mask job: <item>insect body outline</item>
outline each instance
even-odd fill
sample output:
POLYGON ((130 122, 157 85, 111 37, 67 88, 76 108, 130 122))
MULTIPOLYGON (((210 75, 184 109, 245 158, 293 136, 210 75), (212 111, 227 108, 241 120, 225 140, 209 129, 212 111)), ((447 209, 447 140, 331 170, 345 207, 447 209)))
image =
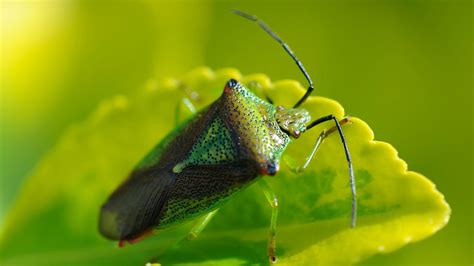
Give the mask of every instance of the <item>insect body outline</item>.
POLYGON ((292 108, 275 105, 258 97, 235 79, 228 80, 220 97, 208 106, 198 112, 167 135, 138 165, 129 176, 110 196, 101 209, 99 224, 99 231, 107 238, 120 241, 120 245, 126 242, 134 243, 146 236, 154 229, 161 229, 203 216, 189 234, 193 238, 197 236, 216 213, 219 207, 237 192, 244 189, 258 180, 272 210, 268 248, 269 262, 276 262, 276 223, 278 212, 278 198, 261 177, 268 175, 272 176, 278 173, 281 157, 290 142, 308 130, 324 122, 333 121, 336 125, 320 133, 310 154, 302 166, 293 170, 300 172, 306 168, 324 139, 332 133, 338 133, 343 145, 348 165, 352 196, 352 227, 355 227, 356 209, 356 199, 353 169, 349 151, 341 126, 349 122, 348 117, 339 121, 334 115, 330 114, 310 122, 311 118, 308 112, 301 107, 313 90, 313 82, 301 63, 286 44, 260 20, 254 16, 235 10, 234 13, 257 23, 278 42, 293 59, 308 81, 309 86, 306 92, 292 108))

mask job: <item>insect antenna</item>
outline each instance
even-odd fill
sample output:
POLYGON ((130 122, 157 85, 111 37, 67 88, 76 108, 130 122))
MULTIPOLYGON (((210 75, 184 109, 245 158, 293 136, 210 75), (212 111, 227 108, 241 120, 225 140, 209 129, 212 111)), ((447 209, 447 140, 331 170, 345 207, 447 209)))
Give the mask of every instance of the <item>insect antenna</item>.
MULTIPOLYGON (((357 205, 356 188, 355 179, 354 175, 352 162, 348 146, 341 127, 340 123, 334 115, 327 115, 329 116, 322 117, 314 121, 307 126, 306 129, 307 131, 315 126, 327 121, 334 120, 336 127, 331 129, 327 133, 326 131, 326 136, 331 133, 331 130, 337 130, 341 140, 344 149, 346 160, 348 164, 350 183, 352 198, 351 224, 352 229, 356 226, 357 210, 357 205)), ((342 120, 343 122, 347 123, 348 119, 347 117, 346 119, 342 120)))
POLYGON ((297 108, 307 99, 314 89, 312 80, 301 62, 294 54, 290 47, 274 32, 261 20, 256 17, 256 16, 248 14, 239 10, 234 9, 231 11, 235 14, 247 19, 255 22, 259 24, 261 28, 262 28, 274 39, 282 45, 282 46, 295 62, 307 80, 309 84, 308 89, 300 100, 295 104, 293 108, 297 108))

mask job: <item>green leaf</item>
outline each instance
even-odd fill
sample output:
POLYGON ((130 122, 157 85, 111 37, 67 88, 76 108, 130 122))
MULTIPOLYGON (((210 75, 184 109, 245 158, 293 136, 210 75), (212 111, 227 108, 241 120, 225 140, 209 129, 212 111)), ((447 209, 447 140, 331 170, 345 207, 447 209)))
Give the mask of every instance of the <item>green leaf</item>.
MULTIPOLYGON (((257 93, 268 96, 277 104, 292 106, 305 92, 298 82, 287 80, 272 83, 266 76, 260 74, 243 77, 236 69, 224 69, 214 72, 207 68, 198 68, 180 79, 170 79, 159 82, 150 81, 134 98, 119 96, 102 103, 89 119, 68 129, 52 151, 43 158, 24 185, 3 226, 0 244, 1 264, 28 263, 36 265, 82 264, 99 265, 106 263, 143 265, 152 258, 165 265, 176 264, 203 265, 217 264, 228 265, 267 263, 266 244, 270 219, 270 209, 258 186, 252 186, 223 206, 197 240, 183 241, 192 223, 162 231, 138 244, 121 249, 99 235, 97 228, 99 208, 108 196, 141 158, 175 126, 176 110, 180 107, 180 121, 190 115, 182 103, 183 97, 199 92, 196 104, 201 108, 219 96, 227 79, 235 78, 254 88, 257 93)), ((369 126, 357 118, 352 118, 353 123, 343 127, 353 159, 358 193, 358 226, 354 229, 350 229, 350 193, 347 165, 341 143, 336 133, 327 138, 306 171, 300 175, 292 174, 283 161, 280 173, 274 177, 265 177, 279 198, 280 208, 277 230, 277 252, 279 265, 346 265, 358 262, 378 253, 391 252, 411 242, 426 238, 442 228, 449 220, 450 210, 442 195, 428 179, 418 173, 407 171, 407 164, 397 157, 397 151, 387 143, 375 141, 369 126)), ((291 144, 286 153, 289 162, 296 163, 304 160, 321 130, 333 125, 328 123, 309 131, 291 144)), ((321 97, 311 97, 304 105, 314 118, 332 114, 340 118, 344 116, 343 108, 335 101, 321 97)))

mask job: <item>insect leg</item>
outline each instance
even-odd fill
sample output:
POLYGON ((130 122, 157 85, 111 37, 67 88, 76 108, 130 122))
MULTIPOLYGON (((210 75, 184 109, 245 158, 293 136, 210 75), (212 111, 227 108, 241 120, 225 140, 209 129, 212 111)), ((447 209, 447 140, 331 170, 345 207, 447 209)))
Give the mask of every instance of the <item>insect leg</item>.
MULTIPOLYGON (((314 145, 310 154, 305 160, 305 161, 302 166, 292 168, 291 170, 297 173, 300 173, 304 171, 307 167, 317 151, 325 138, 337 131, 337 126, 335 126, 327 130, 323 130, 318 137, 314 145)), ((341 126, 351 122, 350 121, 349 118, 345 118, 338 122, 341 126)))
POLYGON ((270 230, 268 244, 268 251, 269 259, 271 263, 275 263, 277 259, 276 258, 276 224, 278 212, 278 200, 275 194, 266 181, 262 179, 259 183, 264 194, 272 209, 272 213, 270 225, 270 230))
POLYGON ((219 209, 216 209, 207 214, 199 219, 188 234, 187 239, 190 240, 196 239, 198 236, 207 225, 219 209))
POLYGON ((197 113, 196 112, 196 108, 188 97, 183 97, 178 103, 176 107, 175 116, 175 125, 178 125, 180 121, 182 109, 182 105, 184 105, 191 114, 197 113))
POLYGON ((337 131, 340 137, 344 148, 346 159, 348 163, 350 182, 352 197, 352 203, 351 226, 354 228, 356 224, 357 204, 355 183, 352 163, 349 151, 341 126, 349 122, 349 118, 344 118, 340 123, 334 115, 329 115, 318 119, 309 124, 306 128, 308 130, 315 126, 324 122, 332 120, 335 122, 336 126, 331 128, 328 130, 321 133, 310 155, 306 160, 304 166, 303 164, 303 169, 307 167, 319 146, 325 138, 330 134, 337 131))

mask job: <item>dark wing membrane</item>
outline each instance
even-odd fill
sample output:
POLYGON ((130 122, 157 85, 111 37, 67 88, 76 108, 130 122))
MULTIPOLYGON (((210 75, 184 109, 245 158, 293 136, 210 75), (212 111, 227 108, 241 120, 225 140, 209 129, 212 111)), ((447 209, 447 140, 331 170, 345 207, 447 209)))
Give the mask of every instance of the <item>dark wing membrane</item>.
POLYGON ((160 226, 166 226, 192 218, 214 209, 220 203, 226 200, 236 192, 242 189, 248 185, 257 177, 258 173, 254 163, 249 161, 239 161, 241 162, 228 163, 216 165, 191 165, 186 167, 182 172, 178 174, 175 182, 168 196, 167 204, 160 218, 160 226))
POLYGON ((171 186, 174 178, 166 171, 150 168, 132 172, 132 178, 129 178, 113 193, 102 207, 100 215, 99 225, 99 229, 102 234, 107 237, 114 240, 130 240, 135 238, 150 228, 157 225, 171 186))
POLYGON ((160 225, 160 216, 166 204, 169 192, 176 177, 172 171, 173 167, 178 163, 184 160, 200 135, 212 120, 215 112, 219 104, 215 103, 202 111, 170 133, 148 154, 119 188, 117 188, 102 207, 100 215, 99 229, 102 234, 108 238, 116 240, 131 240, 136 238, 149 229, 160 225))

